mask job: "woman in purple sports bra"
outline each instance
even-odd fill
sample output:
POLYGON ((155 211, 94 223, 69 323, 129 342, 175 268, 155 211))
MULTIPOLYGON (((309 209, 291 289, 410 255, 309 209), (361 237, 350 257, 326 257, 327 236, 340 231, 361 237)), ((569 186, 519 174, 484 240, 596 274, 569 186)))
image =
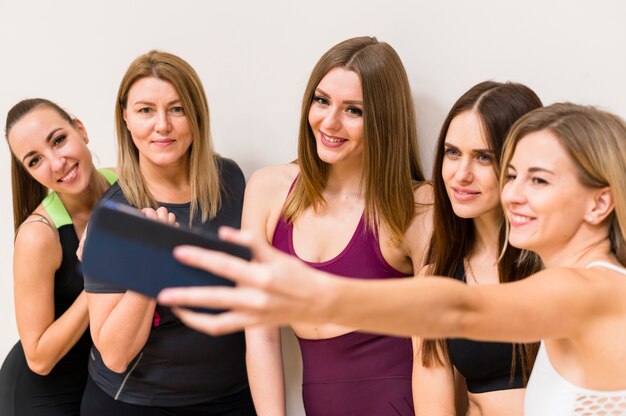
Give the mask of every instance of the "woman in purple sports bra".
MULTIPOLYGON (((298 158, 295 163, 264 168, 254 173, 248 181, 244 202, 242 227, 264 236, 277 248, 320 270, 351 278, 372 279, 408 277, 421 268, 430 233, 430 214, 431 188, 425 185, 419 161, 414 110, 407 76, 399 56, 389 45, 369 36, 342 41, 323 55, 314 68, 304 94, 299 132, 298 158)), ((414 415, 411 389, 412 349, 411 339, 368 334, 352 327, 321 323, 292 325, 300 345, 303 363, 303 396, 306 413, 311 416, 354 415, 414 415)), ((284 391, 279 328, 250 329, 246 334, 249 378, 256 409, 260 415, 285 415, 284 391)))

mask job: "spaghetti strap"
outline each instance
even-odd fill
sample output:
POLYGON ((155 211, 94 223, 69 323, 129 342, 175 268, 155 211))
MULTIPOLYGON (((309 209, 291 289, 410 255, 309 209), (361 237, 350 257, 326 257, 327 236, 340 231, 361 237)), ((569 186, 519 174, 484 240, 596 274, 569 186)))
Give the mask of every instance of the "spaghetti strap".
POLYGON ((14 243, 20 229, 26 224, 30 223, 39 222, 43 223, 47 225, 58 235, 56 227, 52 224, 50 222, 46 217, 42 215, 37 213, 33 213, 17 228, 14 234, 14 243))
POLYGON ((594 261, 590 263, 584 268, 588 269, 594 267, 603 267, 619 273, 624 274, 626 275, 626 269, 622 267, 613 264, 605 261, 594 261))

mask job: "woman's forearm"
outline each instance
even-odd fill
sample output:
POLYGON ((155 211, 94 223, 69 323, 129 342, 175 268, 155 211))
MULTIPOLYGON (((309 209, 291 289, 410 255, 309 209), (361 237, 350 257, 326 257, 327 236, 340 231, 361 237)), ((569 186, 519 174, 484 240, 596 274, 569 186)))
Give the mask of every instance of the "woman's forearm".
POLYGON ((30 369, 34 372, 40 375, 47 375, 78 341, 87 329, 89 321, 88 315, 86 294, 82 292, 68 309, 58 318, 50 324, 36 341, 30 344, 25 340, 23 340, 23 346, 27 362, 30 369))
POLYGON ((147 341, 152 325, 156 301, 152 299, 134 292, 128 291, 122 295, 98 294, 90 294, 90 313, 94 315, 92 319, 92 337, 97 348, 101 355, 106 366, 113 371, 123 372, 131 361, 141 350, 147 341), (116 302, 112 309, 107 303, 116 302), (107 310, 111 311, 106 315, 107 310))
MULTIPOLYGON (((357 327, 366 330, 393 335, 410 336, 414 335, 426 338, 440 338, 460 336, 465 332, 466 323, 471 313, 471 294, 467 287, 461 283, 448 279, 425 278, 421 279, 404 279, 363 281, 337 278, 328 278, 321 284, 328 286, 322 291, 327 293, 326 300, 319 302, 323 319, 342 325, 357 327)), ((312 315, 310 320, 317 320, 312 315)))
POLYGON ((246 358, 248 377, 255 408, 259 416, 269 415, 274 416, 285 416, 285 396, 280 329, 275 327, 246 328, 246 358))

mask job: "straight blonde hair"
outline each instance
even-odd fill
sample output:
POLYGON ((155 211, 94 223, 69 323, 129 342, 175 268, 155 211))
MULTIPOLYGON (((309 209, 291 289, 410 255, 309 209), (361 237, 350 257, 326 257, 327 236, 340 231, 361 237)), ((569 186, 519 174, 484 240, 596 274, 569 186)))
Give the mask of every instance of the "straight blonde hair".
POLYGON ((308 121, 308 115, 318 84, 331 69, 340 68, 355 72, 360 78, 363 94, 364 147, 363 151, 365 214, 369 228, 374 230, 379 220, 389 228, 394 244, 400 244, 415 215, 415 203, 413 189, 425 181, 419 158, 415 114, 407 75, 400 58, 391 46, 372 37, 357 37, 339 43, 324 54, 314 67, 303 96, 298 143, 298 160, 300 173, 284 207, 283 214, 287 221, 293 221, 309 207, 316 209, 326 205, 322 194, 327 182, 329 165, 318 157, 315 138, 308 121))
POLYGON ((208 104, 202 84, 195 70, 186 61, 170 53, 153 50, 133 60, 128 68, 119 86, 115 110, 115 120, 118 148, 118 166, 120 173, 119 182, 122 190, 131 205, 138 207, 148 207, 157 208, 158 204, 150 192, 139 165, 139 153, 124 120, 124 112, 127 107, 128 93, 136 81, 147 77, 153 77, 171 84, 179 95, 193 138, 189 151, 189 176, 191 188, 190 222, 199 210, 203 223, 215 217, 221 205, 220 180, 217 160, 219 156, 214 153, 211 136, 208 104))

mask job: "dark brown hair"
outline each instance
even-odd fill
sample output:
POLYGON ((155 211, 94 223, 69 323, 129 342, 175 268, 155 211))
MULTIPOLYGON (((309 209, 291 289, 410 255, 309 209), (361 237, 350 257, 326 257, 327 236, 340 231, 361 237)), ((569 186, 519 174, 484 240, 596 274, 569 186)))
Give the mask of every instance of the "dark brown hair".
MULTIPOLYGON (((499 162, 507 133, 516 120, 527 113, 542 106, 541 100, 532 90, 524 85, 510 82, 504 83, 485 81, 474 86, 459 98, 452 107, 444 122, 439 135, 433 169, 434 208, 433 221, 433 233, 427 256, 427 262, 430 266, 428 274, 452 277, 463 265, 463 258, 470 253, 476 238, 472 219, 462 218, 455 214, 448 196, 442 175, 442 169, 445 152, 445 141, 449 127, 453 119, 463 112, 473 111, 481 121, 487 145, 494 155, 494 166, 496 177, 500 175, 500 166, 499 162)), ((536 256, 530 256, 520 261, 521 251, 509 246, 502 255, 498 265, 498 273, 501 282, 515 281, 524 278, 540 269, 540 262, 536 256)), ((448 360, 446 340, 424 340, 421 346, 423 366, 441 365, 448 360)), ((538 344, 520 344, 515 346, 521 358, 522 371, 525 381, 534 361, 538 344)), ((499 239, 499 247, 503 247, 506 241, 505 227, 501 223, 499 239)), ((512 374, 514 374, 517 354, 513 354, 512 374)))
MULTIPOLYGON (((23 222, 36 208, 48 194, 48 189, 33 178, 11 150, 11 165, 12 195, 14 222, 14 231, 16 231, 23 222)), ((74 119, 68 113, 55 103, 46 99, 38 98, 33 98, 20 101, 11 108, 7 114, 5 126, 5 135, 8 144, 9 133, 12 127, 21 119, 36 109, 42 107, 50 108, 58 113, 63 119, 67 121, 73 126, 75 125, 74 119)))

